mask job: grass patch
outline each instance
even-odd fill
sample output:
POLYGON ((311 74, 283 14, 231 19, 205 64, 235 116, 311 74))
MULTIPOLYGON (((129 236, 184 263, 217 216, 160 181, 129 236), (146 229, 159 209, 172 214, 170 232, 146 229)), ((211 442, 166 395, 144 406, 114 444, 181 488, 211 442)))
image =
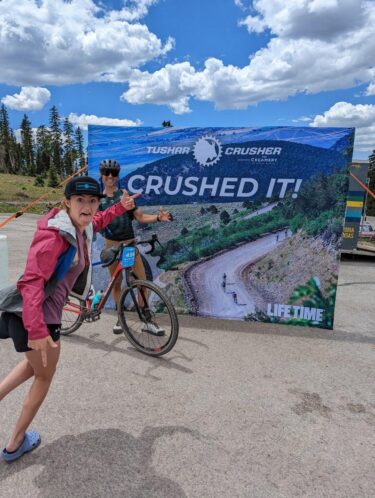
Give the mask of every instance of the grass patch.
MULTIPOLYGON (((18 210, 37 199, 43 195, 47 195, 41 200, 41 207, 46 202, 58 202, 63 196, 63 187, 57 188, 52 188, 47 186, 43 187, 34 186, 35 177, 6 174, 0 174, 0 207, 3 212, 14 212, 18 210)), ((31 210, 30 212, 36 212, 31 210)))

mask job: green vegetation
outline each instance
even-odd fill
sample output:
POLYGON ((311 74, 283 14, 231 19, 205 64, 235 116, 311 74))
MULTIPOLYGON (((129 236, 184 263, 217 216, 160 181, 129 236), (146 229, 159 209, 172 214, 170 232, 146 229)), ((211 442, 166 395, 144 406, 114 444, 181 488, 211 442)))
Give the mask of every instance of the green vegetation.
POLYGON ((317 327, 331 329, 333 328, 334 309, 336 296, 336 292, 337 286, 333 278, 329 286, 325 291, 324 296, 320 288, 319 281, 315 278, 311 278, 307 283, 296 287, 289 300, 289 304, 293 305, 296 304, 311 308, 324 309, 323 320, 320 322, 303 319, 295 319, 283 320, 278 317, 269 316, 261 310, 257 310, 253 313, 247 315, 244 319, 245 321, 256 322, 282 323, 284 324, 317 327))
POLYGON ((59 202, 63 195, 63 188, 52 188, 47 186, 45 181, 45 186, 40 186, 34 185, 38 177, 22 176, 15 176, 11 174, 0 174, 0 212, 7 213, 18 211, 35 200, 45 195, 41 201, 28 211, 30 213, 43 214, 49 205, 59 202))
POLYGON ((318 175, 311 181, 304 184, 300 191, 297 199, 295 200, 290 197, 286 198, 281 204, 281 210, 286 219, 289 219, 290 228, 294 233, 301 227, 310 236, 315 236, 323 232, 329 230, 327 236, 340 235, 342 228, 342 219, 345 209, 348 180, 347 175, 343 173, 338 173, 328 177, 323 174, 318 175))
POLYGON ((0 108, 0 172, 5 173, 46 178, 52 165, 60 182, 65 177, 86 165, 83 136, 79 126, 74 133, 73 126, 67 117, 62 124, 56 105, 50 108, 49 127, 42 125, 38 127, 34 136, 31 122, 25 113, 20 125, 21 136, 18 142, 15 133, 10 126, 8 112, 6 107, 3 103, 0 108))
POLYGON ((203 257, 209 256, 228 248, 245 241, 251 241, 256 239, 266 232, 271 232, 283 228, 286 224, 285 218, 281 214, 280 210, 273 210, 255 218, 247 219, 238 219, 232 223, 214 228, 207 224, 198 228, 190 230, 187 234, 178 236, 177 238, 170 240, 163 248, 157 251, 161 257, 160 265, 163 269, 167 270, 175 266, 188 261, 195 261, 203 257))
POLYGON ((312 308, 318 308, 324 310, 322 322, 315 322, 307 320, 295 319, 289 320, 288 323, 297 325, 316 326, 332 329, 337 286, 333 279, 329 286, 325 291, 325 297, 320 288, 319 281, 315 278, 311 278, 306 284, 298 286, 293 292, 289 301, 290 304, 302 303, 302 305, 312 308))
MULTIPOLYGON (((214 226, 208 223, 202 226, 184 231, 168 242, 164 248, 158 250, 160 257, 160 266, 166 270, 184 263, 198 260, 242 243, 252 241, 267 233, 271 233, 289 226, 294 234, 301 228, 310 238, 324 233, 324 238, 328 241, 332 238, 340 235, 342 228, 342 218, 344 213, 347 184, 347 175, 340 173, 328 177, 321 174, 303 185, 297 199, 290 197, 284 199, 280 202, 278 207, 255 217, 247 218, 248 214, 261 207, 260 203, 245 203, 249 207, 231 216, 225 210, 221 211, 219 218, 222 224, 214 226)), ((205 216, 209 214, 214 217, 218 210, 215 205, 207 206, 205 216)))

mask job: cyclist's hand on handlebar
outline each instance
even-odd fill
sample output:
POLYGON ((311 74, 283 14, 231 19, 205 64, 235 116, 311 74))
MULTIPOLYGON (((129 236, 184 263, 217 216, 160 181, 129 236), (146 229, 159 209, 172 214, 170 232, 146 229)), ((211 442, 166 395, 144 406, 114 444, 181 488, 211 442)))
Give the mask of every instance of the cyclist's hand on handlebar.
POLYGON ((173 216, 170 212, 163 209, 163 207, 160 207, 159 209, 158 218, 160 221, 167 222, 173 221, 173 216))
POLYGON ((131 210, 135 208, 135 199, 138 198, 141 194, 142 193, 137 193, 129 196, 129 193, 125 190, 124 190, 120 201, 126 210, 131 210))

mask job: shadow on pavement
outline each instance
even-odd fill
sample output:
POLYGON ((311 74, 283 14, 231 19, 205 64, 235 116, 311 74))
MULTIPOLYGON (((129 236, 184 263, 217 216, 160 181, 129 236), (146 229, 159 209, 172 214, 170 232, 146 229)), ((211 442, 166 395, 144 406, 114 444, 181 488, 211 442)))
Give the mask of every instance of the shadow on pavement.
POLYGON ((366 335, 362 333, 351 332, 335 328, 334 330, 308 327, 281 325, 264 323, 248 322, 237 320, 224 320, 194 316, 179 316, 180 326, 180 331, 184 327, 188 327, 194 329, 202 329, 202 333, 213 332, 218 331, 232 333, 244 333, 264 335, 273 335, 313 339, 321 339, 329 341, 338 341, 375 344, 375 330, 373 335, 366 335))
POLYGON ((175 369, 183 373, 192 374, 193 370, 172 361, 174 359, 183 357, 183 358, 191 362, 191 359, 181 353, 176 351, 176 355, 173 359, 171 356, 174 352, 174 350, 169 353, 169 357, 156 357, 148 356, 138 351, 127 341, 125 337, 120 337, 114 340, 110 343, 100 340, 96 340, 95 338, 99 334, 93 334, 89 338, 78 335, 75 335, 64 337, 63 340, 72 341, 89 347, 89 348, 101 350, 111 353, 113 352, 125 354, 134 358, 151 363, 151 367, 163 367, 169 369, 175 369), (126 348, 118 347, 119 344, 123 344, 126 348))
POLYGON ((99 429, 86 432, 76 436, 70 435, 64 436, 51 443, 46 445, 10 464, 0 461, 0 482, 15 474, 22 473, 34 465, 45 466, 34 479, 34 484, 39 489, 38 498, 93 497, 101 497, 105 496, 135 498, 182 498, 187 495, 173 478, 166 478, 153 464, 154 445, 160 438, 177 434, 187 434, 196 439, 203 439, 199 433, 181 426, 168 426, 164 427, 146 427, 138 438, 117 429, 99 429))

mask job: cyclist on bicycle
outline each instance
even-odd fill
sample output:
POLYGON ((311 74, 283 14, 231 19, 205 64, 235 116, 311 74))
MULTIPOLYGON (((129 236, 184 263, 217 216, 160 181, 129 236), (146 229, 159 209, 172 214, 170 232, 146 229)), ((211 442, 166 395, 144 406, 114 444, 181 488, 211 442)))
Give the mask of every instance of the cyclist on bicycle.
POLYGON ((39 220, 38 227, 29 250, 25 271, 17 284, 0 290, 0 334, 1 338, 12 338, 16 351, 26 353, 25 359, 16 366, 0 384, 0 400, 25 381, 33 377, 34 379, 11 438, 1 454, 2 459, 10 462, 39 446, 41 439, 36 431, 26 431, 38 411, 50 387, 59 357, 60 349, 60 332, 62 312, 66 299, 72 290, 84 300, 87 296, 90 287, 91 265, 90 255, 93 233, 102 229, 115 218, 122 215, 127 210, 133 210, 135 205, 134 198, 139 195, 130 196, 126 193, 122 195, 120 202, 103 212, 97 213, 101 195, 99 182, 89 177, 78 177, 71 180, 66 186, 62 209, 53 209, 39 220))
MULTIPOLYGON (((134 233, 133 224, 134 219, 141 223, 146 224, 160 222, 169 222, 173 219, 171 213, 161 208, 158 214, 149 214, 143 213, 140 209, 135 206, 133 210, 128 211, 105 227, 101 232, 105 240, 105 244, 107 248, 117 245, 120 241, 127 242, 133 242, 135 237, 134 233)), ((103 192, 104 196, 100 202, 99 210, 105 210, 118 201, 122 194, 122 192, 117 185, 121 168, 120 164, 114 160, 103 160, 100 164, 100 175, 104 188, 103 192)), ((141 255, 137 252, 134 268, 135 272, 139 278, 145 280, 146 276, 144 265, 142 261, 141 255)), ((113 288, 113 297, 117 308, 121 291, 122 275, 120 275, 113 288)), ((117 334, 123 333, 121 326, 118 321, 113 328, 113 332, 117 334)), ((118 262, 115 262, 108 267, 111 277, 114 273, 118 262)))

